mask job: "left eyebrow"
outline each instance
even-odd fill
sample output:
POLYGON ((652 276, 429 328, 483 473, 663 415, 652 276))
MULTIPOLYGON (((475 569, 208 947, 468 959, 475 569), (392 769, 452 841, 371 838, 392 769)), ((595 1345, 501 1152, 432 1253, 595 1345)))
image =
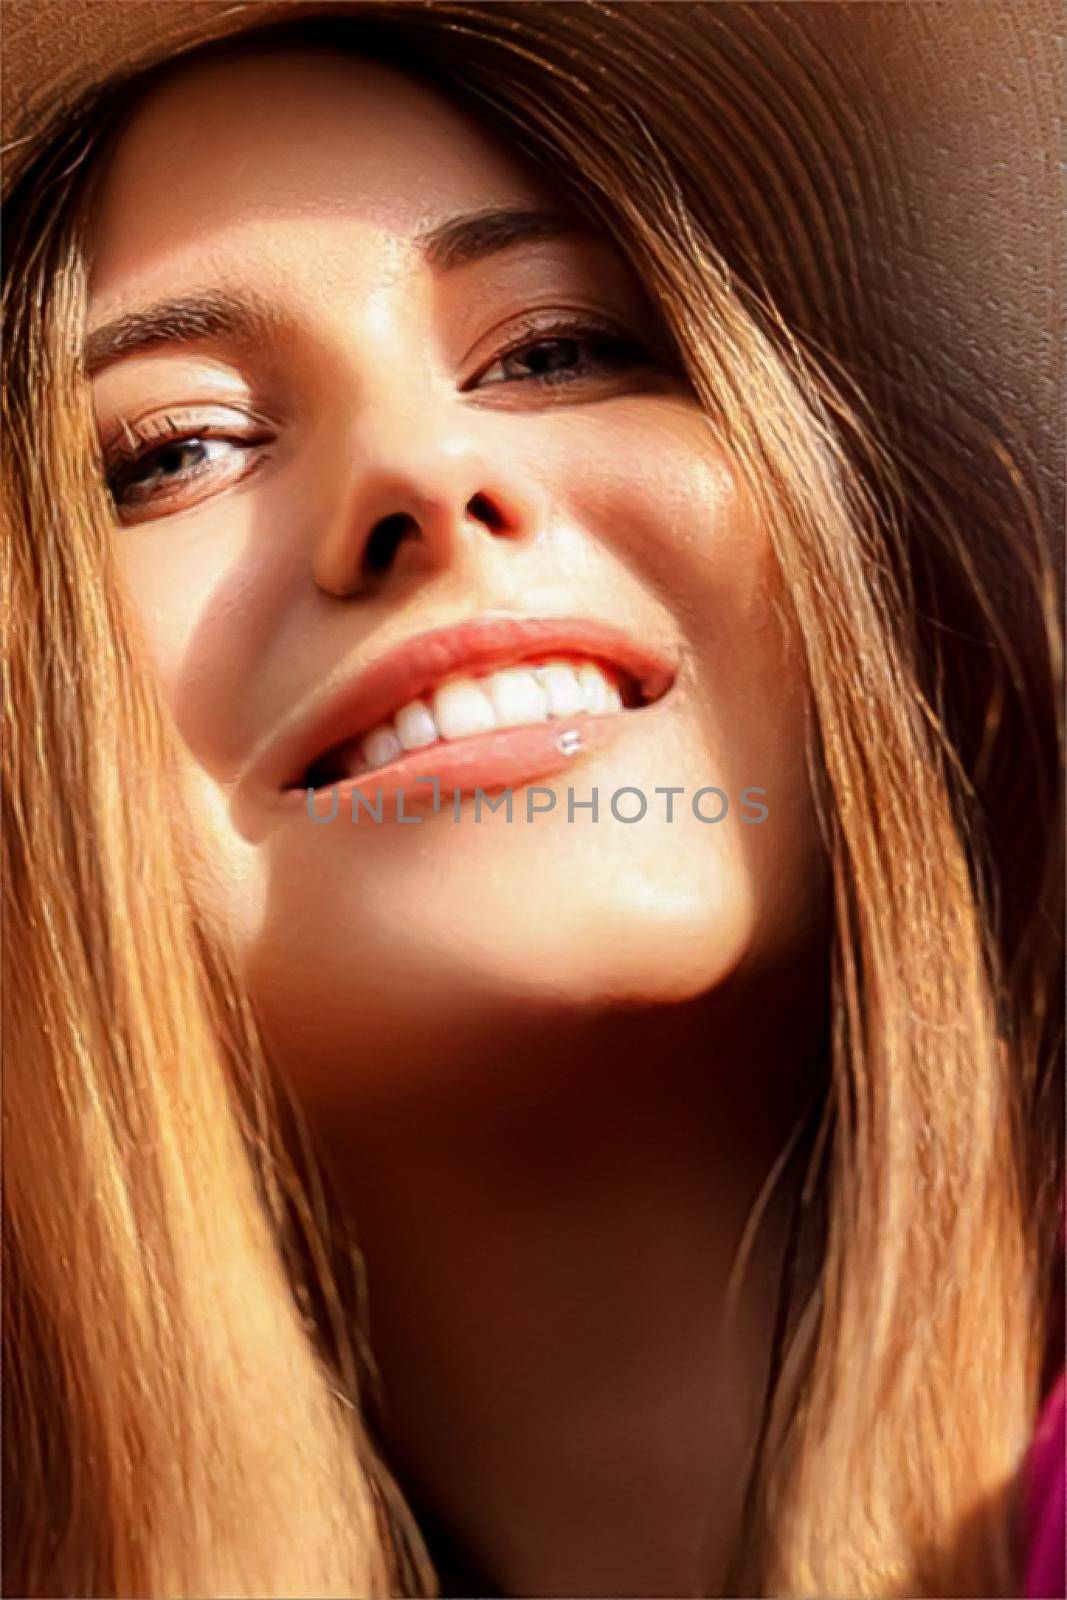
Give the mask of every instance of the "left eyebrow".
MULTIPOLYGON (((292 323, 277 306, 251 290, 232 291, 210 288, 153 303, 142 309, 125 313, 89 332, 85 345, 84 366, 89 376, 121 358, 159 348, 214 339, 256 345, 292 323)), ((595 235, 598 230, 550 209, 496 208, 451 218, 416 235, 414 242, 421 259, 437 272, 449 272, 519 244, 578 234, 595 235)))
POLYGON ((416 236, 416 244, 427 263, 438 271, 450 271, 518 244, 571 235, 596 233, 591 226, 554 210, 526 208, 496 208, 455 217, 426 230, 416 236))

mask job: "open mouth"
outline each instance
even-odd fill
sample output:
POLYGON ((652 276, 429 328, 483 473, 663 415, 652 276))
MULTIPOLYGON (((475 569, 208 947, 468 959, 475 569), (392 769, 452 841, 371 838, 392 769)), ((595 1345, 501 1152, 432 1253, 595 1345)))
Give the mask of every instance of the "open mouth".
POLYGON ((452 674, 425 688, 364 731, 337 741, 314 758, 289 787, 316 791, 391 767, 411 752, 427 752, 501 731, 587 717, 601 718, 640 708, 663 696, 671 682, 643 682, 616 663, 583 655, 568 656, 557 650, 535 654, 492 670, 452 674))

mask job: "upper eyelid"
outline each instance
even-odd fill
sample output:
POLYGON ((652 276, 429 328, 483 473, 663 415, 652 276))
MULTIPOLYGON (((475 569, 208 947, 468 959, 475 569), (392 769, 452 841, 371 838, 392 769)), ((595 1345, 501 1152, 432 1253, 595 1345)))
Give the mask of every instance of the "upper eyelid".
POLYGON ((534 320, 538 314, 532 312, 529 324, 504 343, 498 354, 503 355, 516 348, 536 340, 568 333, 575 334, 586 333, 623 338, 636 339, 637 335, 627 328, 623 322, 607 314, 589 311, 557 315, 550 312, 544 313, 543 323, 534 320))
POLYGON ((131 459, 135 454, 144 455, 157 446, 162 447, 190 434, 212 431, 222 437, 225 430, 237 430, 243 427, 275 427, 281 420, 256 407, 250 406, 224 419, 217 416, 204 416, 203 411, 228 409, 220 401, 204 401, 201 407, 201 414, 196 414, 196 402, 171 406, 161 413, 150 413, 147 421, 121 419, 100 443, 100 451, 106 461, 131 459), (182 411, 194 412, 188 419, 173 415, 182 411))
POLYGON ((544 323, 531 323, 517 331, 498 345, 493 354, 480 362, 479 371, 529 345, 554 338, 588 336, 596 336, 642 344, 646 343, 637 333, 627 328, 624 323, 605 314, 590 312, 556 316, 549 312, 544 314, 544 323))

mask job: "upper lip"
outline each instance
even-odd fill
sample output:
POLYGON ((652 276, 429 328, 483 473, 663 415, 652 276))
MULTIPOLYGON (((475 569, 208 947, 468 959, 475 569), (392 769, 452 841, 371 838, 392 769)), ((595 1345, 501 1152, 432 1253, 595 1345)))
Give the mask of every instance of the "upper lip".
POLYGON ((590 619, 497 616, 468 621, 418 634, 326 689, 295 713, 268 742, 261 759, 252 761, 252 774, 273 790, 300 787, 310 766, 335 745, 361 736, 446 678, 463 673, 476 675, 535 658, 567 654, 614 664, 633 679, 646 702, 661 697, 675 680, 676 664, 671 654, 662 648, 638 643, 617 627, 590 619))

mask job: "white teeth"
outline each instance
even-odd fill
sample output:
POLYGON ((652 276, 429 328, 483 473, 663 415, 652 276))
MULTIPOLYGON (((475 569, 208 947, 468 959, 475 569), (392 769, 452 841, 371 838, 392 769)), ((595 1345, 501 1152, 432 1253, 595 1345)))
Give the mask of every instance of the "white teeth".
POLYGON ((434 717, 442 739, 453 740, 490 731, 498 725, 496 716, 488 696, 472 678, 460 678, 447 683, 436 691, 433 703, 434 717))
POLYGON ((585 696, 579 684, 577 673, 570 664, 563 662, 552 662, 540 669, 540 678, 546 694, 551 715, 558 717, 570 716, 586 709, 585 696))
POLYGON ((416 699, 404 707, 397 713, 395 720, 396 732, 402 747, 406 750, 421 748, 436 742, 438 735, 438 729, 434 718, 425 702, 416 699))
POLYGON ((401 756, 404 747, 393 725, 383 724, 366 735, 361 744, 361 754, 368 767, 382 767, 401 756))
POLYGON ((456 740, 502 728, 532 725, 581 713, 600 715, 624 709, 619 691, 598 665, 560 660, 539 665, 503 669, 476 680, 468 676, 443 683, 432 696, 432 704, 417 698, 403 707, 392 721, 379 724, 364 736, 359 747, 364 763, 371 769, 386 766, 405 751, 425 748, 441 740, 456 740))
POLYGON ((484 682, 495 714, 497 727, 506 727, 537 723, 545 720, 548 714, 548 702, 545 691, 534 672, 527 669, 513 669, 494 673, 484 682))
POLYGON ((591 664, 584 664, 578 669, 577 678, 585 709, 592 714, 600 714, 610 709, 609 691, 610 686, 601 671, 591 664))

